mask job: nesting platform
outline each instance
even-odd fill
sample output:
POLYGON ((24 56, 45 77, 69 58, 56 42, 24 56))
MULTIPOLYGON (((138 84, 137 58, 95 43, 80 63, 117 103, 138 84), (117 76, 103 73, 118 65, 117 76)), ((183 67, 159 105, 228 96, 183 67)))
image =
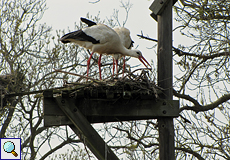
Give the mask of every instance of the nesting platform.
POLYGON ((114 80, 104 81, 93 81, 85 83, 76 83, 68 84, 65 88, 60 90, 46 91, 43 93, 44 99, 44 120, 45 126, 51 126, 68 125, 72 123, 67 116, 63 112, 60 106, 68 107, 72 113, 80 111, 90 123, 101 123, 108 122, 125 121, 134 120, 153 119, 159 117, 177 117, 179 114, 179 101, 175 100, 165 100, 159 98, 161 91, 155 84, 155 83, 147 79, 146 76, 140 75, 139 77, 131 78, 126 78, 114 80))

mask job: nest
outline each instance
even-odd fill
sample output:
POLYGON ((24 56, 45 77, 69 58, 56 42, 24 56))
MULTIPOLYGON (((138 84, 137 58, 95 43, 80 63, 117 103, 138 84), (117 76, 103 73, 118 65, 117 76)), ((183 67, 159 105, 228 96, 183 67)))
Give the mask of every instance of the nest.
MULTIPOLYGON (((157 86, 154 81, 155 80, 150 77, 151 74, 149 70, 143 69, 139 69, 134 71, 127 74, 122 78, 116 78, 106 79, 101 81, 91 78, 83 76, 80 77, 85 78, 89 78, 87 79, 91 80, 84 83, 75 82, 77 83, 71 83, 65 82, 64 85, 68 91, 68 94, 75 97, 94 98, 99 98, 110 99, 117 98, 122 96, 124 98, 135 98, 142 97, 153 99, 158 98, 158 94, 162 91, 157 86), (134 73, 138 71, 139 71, 141 70, 140 75, 134 73)), ((80 75, 75 74, 58 70, 55 71, 59 72, 80 76, 80 75)))

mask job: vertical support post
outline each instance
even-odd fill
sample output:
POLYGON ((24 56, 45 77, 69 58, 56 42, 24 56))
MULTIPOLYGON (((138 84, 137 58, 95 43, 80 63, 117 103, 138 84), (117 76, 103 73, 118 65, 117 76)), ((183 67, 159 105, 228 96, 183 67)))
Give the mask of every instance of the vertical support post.
MULTIPOLYGON (((172 92, 172 71, 173 73, 172 66, 172 4, 173 0, 169 0, 169 1, 160 15, 157 15, 158 25, 158 84, 160 87, 164 89, 163 93, 161 98, 165 99, 172 100, 173 93, 172 92)), ((159 144, 160 160, 171 160, 175 159, 175 155, 174 150, 175 150, 174 141, 174 131, 173 118, 169 117, 170 118, 162 117, 158 118, 159 144)))

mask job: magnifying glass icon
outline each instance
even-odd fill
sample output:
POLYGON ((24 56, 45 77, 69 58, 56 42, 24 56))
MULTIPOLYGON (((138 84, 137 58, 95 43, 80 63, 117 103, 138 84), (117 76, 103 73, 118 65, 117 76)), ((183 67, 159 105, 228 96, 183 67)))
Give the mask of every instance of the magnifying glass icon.
POLYGON ((8 141, 4 143, 3 147, 4 151, 8 153, 12 153, 16 158, 18 155, 14 150, 15 150, 15 146, 13 142, 9 141, 8 141))

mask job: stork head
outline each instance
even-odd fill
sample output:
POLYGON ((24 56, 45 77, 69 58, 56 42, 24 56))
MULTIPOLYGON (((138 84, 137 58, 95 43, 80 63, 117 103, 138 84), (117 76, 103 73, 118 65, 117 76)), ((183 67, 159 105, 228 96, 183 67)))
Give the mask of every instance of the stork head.
POLYGON ((134 49, 132 50, 133 52, 132 57, 136 57, 137 58, 144 64, 147 69, 148 67, 149 65, 151 69, 152 68, 150 64, 148 62, 142 55, 141 51, 139 50, 134 49), (148 65, 148 66, 147 67, 147 65, 148 65))

